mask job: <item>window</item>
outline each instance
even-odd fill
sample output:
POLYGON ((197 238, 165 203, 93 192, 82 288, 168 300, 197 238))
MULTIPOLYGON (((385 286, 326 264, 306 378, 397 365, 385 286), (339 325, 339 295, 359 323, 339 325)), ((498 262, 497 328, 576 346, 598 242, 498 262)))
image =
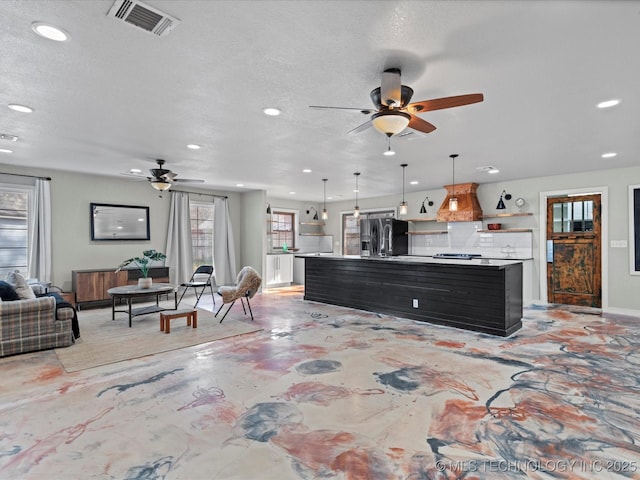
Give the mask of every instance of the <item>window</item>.
POLYGON ((22 189, 0 185, 0 278, 6 278, 7 273, 18 269, 26 275, 28 271, 28 245, 29 241, 28 226, 29 189, 22 189))
POLYGON ((191 226, 193 266, 194 270, 201 265, 214 265, 213 260, 213 229, 214 209, 213 204, 205 203, 190 202, 190 216, 191 226))
POLYGON ((295 231, 294 227, 295 223, 295 214, 291 212, 274 211, 271 216, 271 245, 272 249, 279 249, 283 247, 285 243, 290 248, 295 247, 295 231))

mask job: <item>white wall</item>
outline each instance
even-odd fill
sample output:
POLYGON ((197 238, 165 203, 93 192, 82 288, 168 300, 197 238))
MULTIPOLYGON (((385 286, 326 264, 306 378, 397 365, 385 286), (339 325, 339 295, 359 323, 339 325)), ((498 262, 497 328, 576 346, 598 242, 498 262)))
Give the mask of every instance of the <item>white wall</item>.
MULTIPOLYGON (((124 259, 139 255, 144 250, 153 248, 163 252, 166 251, 166 239, 169 215, 170 193, 164 192, 161 196, 144 181, 133 181, 123 178, 96 176, 42 169, 27 169, 2 164, 0 172, 51 177, 52 225, 52 284, 71 291, 72 270, 105 269, 116 268, 124 259), (90 206, 91 202, 146 206, 150 208, 150 241, 90 241, 90 206)), ((236 192, 208 191, 179 186, 179 190, 187 190, 228 196, 231 221, 234 232, 238 267, 244 263, 240 247, 241 219, 243 215, 242 194, 236 192)))
MULTIPOLYGON (((481 184, 478 188, 478 199, 485 215, 497 213, 496 207, 501 192, 505 190, 514 197, 506 202, 507 212, 517 212, 513 201, 520 196, 526 200, 524 211, 532 212, 533 216, 521 217, 511 217, 500 221, 505 224, 505 228, 532 228, 533 234, 534 266, 533 270, 534 294, 535 298, 540 299, 540 276, 547 273, 539 271, 540 256, 545 254, 544 247, 540 245, 540 219, 539 202, 540 192, 553 191, 587 190, 591 187, 607 186, 608 190, 607 213, 607 235, 602 237, 609 240, 629 240, 628 186, 640 183, 640 167, 613 169, 559 176, 543 177, 513 181, 481 184)), ((640 276, 629 274, 629 248, 610 248, 608 243, 602 246, 608 261, 603 266, 606 270, 607 283, 608 305, 603 305, 605 310, 640 315, 640 276)), ((404 193, 409 209, 406 218, 434 217, 447 192, 443 189, 404 193), (422 202, 427 194, 434 203, 433 207, 427 207, 428 213, 424 215, 418 214, 422 202)), ((339 202, 328 203, 329 219, 325 227, 326 234, 333 234, 336 242, 340 242, 340 212, 353 210, 354 199, 339 202)), ((396 196, 391 196, 359 199, 359 205, 362 210, 386 207, 397 207, 401 200, 401 192, 396 196)), ((334 248, 334 253, 340 253, 340 245, 334 248)), ((463 178, 458 181, 464 182, 463 178)))

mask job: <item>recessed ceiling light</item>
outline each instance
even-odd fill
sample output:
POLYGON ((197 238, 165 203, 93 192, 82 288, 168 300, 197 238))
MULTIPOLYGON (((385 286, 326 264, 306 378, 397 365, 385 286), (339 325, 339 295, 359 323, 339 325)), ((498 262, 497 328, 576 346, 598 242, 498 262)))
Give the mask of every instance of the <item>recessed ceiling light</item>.
POLYGON ((297 193, 294 191, 290 191, 289 193, 290 195, 294 195, 297 193))
POLYGON ((488 165, 484 166, 476 167, 476 170, 492 174, 498 173, 499 171, 500 170, 495 167, 490 165, 488 165))
POLYGON ((194 150, 198 150, 201 149, 201 146, 197 144, 189 144, 188 143, 187 148, 194 150))
POLYGON ((13 153, 13 150, 8 149, 0 148, 0 153, 13 153))
POLYGON ((70 39, 70 35, 66 32, 60 28, 53 25, 42 22, 34 22, 31 26, 33 31, 40 36, 54 41, 62 42, 66 41, 70 39))
POLYGON ((604 101, 597 104, 598 109, 599 108, 607 108, 615 106, 619 104, 621 100, 617 99, 612 99, 610 100, 604 101))
POLYGON ((499 173, 500 170, 496 168, 493 168, 487 171, 490 174, 495 174, 499 173))
POLYGON ((35 110, 34 109, 30 107, 25 105, 15 104, 8 104, 8 107, 13 110, 18 112, 25 113, 31 113, 35 110))
POLYGON ((244 184, 240 183, 236 184, 236 187, 244 187, 244 184))
POLYGON ((138 174, 142 173, 142 171, 141 169, 133 168, 129 170, 129 173, 134 174, 138 174))
POLYGON ((602 158, 612 158, 618 155, 614 152, 609 152, 601 155, 602 158))
POLYGON ((417 181, 410 181, 411 186, 412 185, 416 185, 420 183, 417 181))
POLYGON ((271 107, 266 107, 268 108, 264 108, 263 111, 266 115, 271 116, 277 116, 281 114, 281 110, 277 108, 271 107))
POLYGON ((310 173, 313 171, 310 169, 303 169, 302 172, 305 173, 310 173))
POLYGON ((390 149, 389 149, 385 151, 384 151, 383 155, 387 156, 391 156, 395 155, 395 151, 394 151, 390 149))

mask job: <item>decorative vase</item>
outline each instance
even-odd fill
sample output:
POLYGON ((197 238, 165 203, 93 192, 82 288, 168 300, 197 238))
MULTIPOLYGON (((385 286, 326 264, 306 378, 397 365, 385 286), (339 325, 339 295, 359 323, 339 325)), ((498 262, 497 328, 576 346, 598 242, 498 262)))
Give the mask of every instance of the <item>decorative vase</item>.
POLYGON ((150 277, 143 277, 138 279, 138 287, 144 289, 146 289, 151 288, 152 284, 152 278, 150 277))

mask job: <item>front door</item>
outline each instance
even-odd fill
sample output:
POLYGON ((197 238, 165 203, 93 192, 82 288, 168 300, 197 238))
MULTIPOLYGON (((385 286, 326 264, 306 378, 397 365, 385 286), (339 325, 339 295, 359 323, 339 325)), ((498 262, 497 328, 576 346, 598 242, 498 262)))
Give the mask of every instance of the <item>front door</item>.
POLYGON ((597 307, 602 307, 601 290, 601 198, 600 194, 586 194, 581 196, 549 197, 547 201, 547 286, 548 302, 571 305, 597 307))

